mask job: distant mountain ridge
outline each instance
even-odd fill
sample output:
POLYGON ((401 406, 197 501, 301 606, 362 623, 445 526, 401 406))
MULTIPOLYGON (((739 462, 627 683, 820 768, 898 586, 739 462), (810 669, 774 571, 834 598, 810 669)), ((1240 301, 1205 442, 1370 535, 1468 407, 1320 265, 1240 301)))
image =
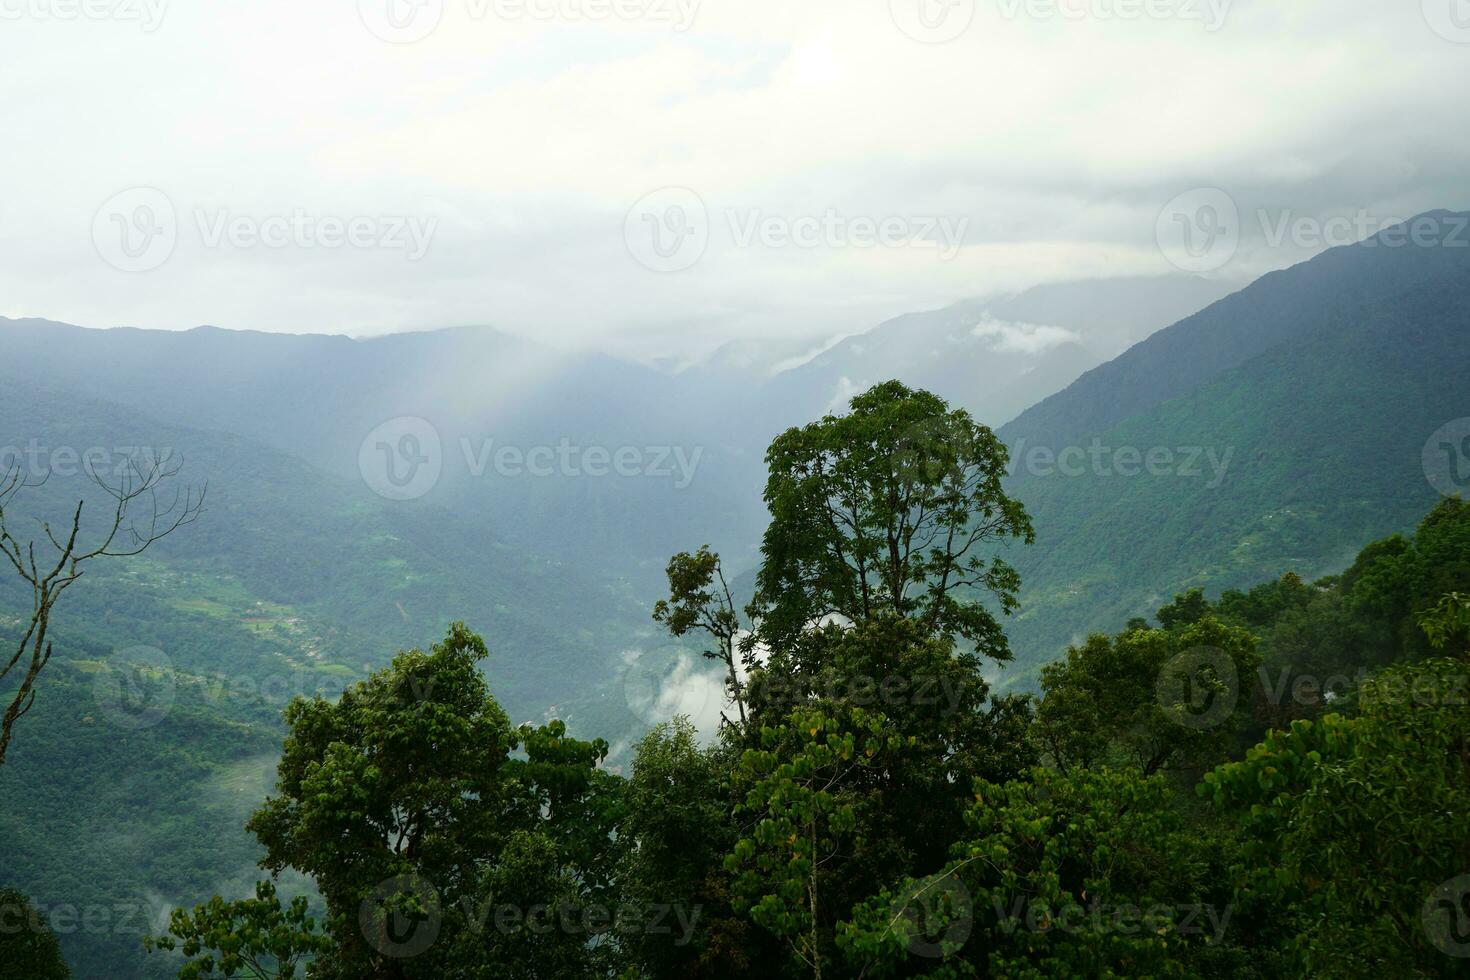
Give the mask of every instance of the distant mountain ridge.
POLYGON ((759 341, 731 341, 687 373, 710 381, 733 369, 761 385, 769 402, 784 413, 766 423, 773 436, 795 418, 808 419, 845 406, 846 397, 893 376, 936 393, 969 410, 981 421, 996 427, 1136 341, 1226 296, 1234 286, 1197 277, 1164 276, 1046 284, 1014 295, 964 301, 936 310, 905 314, 826 345, 782 341, 766 352, 759 341))

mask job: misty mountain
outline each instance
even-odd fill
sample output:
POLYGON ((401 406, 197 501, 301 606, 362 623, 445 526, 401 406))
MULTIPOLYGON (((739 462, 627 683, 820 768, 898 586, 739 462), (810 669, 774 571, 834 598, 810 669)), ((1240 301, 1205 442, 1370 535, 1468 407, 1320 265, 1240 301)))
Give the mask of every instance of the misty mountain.
POLYGON ((843 410, 850 396, 890 377, 930 390, 971 411, 981 421, 997 427, 1137 341, 1227 296, 1233 286, 1196 277, 1165 276, 1046 284, 1009 296, 967 300, 939 310, 904 314, 864 332, 827 343, 740 340, 726 344, 688 373, 716 386, 735 375, 760 385, 767 429, 774 435, 797 420, 843 410))
MULTIPOLYGON (((1129 616, 1148 614, 1180 588, 1196 585, 1215 591, 1293 571, 1308 579, 1341 570, 1364 542, 1409 528, 1440 493, 1458 489, 1448 471, 1426 478, 1433 434, 1470 414, 1470 248, 1414 244, 1387 233, 1274 274, 1143 341, 999 430, 1014 452, 1011 490, 1027 504, 1037 527, 1037 544, 1012 555, 1024 579, 1023 610, 1011 627, 1018 658, 1033 667, 1058 656, 1065 645, 1091 629, 1118 629, 1129 616)), ((1427 217, 1448 222, 1469 218, 1440 212, 1427 217)))

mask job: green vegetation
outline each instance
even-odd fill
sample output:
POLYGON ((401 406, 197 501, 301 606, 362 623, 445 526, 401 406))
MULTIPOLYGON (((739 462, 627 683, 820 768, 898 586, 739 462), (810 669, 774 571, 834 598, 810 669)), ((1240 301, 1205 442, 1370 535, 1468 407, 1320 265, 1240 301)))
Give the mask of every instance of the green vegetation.
POLYGON ((1037 548, 1020 550, 1012 559, 1024 582, 1018 616, 1008 626, 1018 668, 1007 683, 1033 689, 1042 666, 1077 638, 1147 614, 1169 595, 1196 586, 1213 592, 1244 588, 1291 571, 1308 581, 1343 570, 1364 543, 1410 528, 1439 497, 1425 473, 1424 443, 1447 422, 1470 416, 1470 345, 1466 345, 1464 311, 1470 303, 1464 248, 1359 246, 1332 250, 1303 265, 1272 275, 1153 337, 1002 427, 1000 434, 1012 451, 1013 474, 1006 491, 1025 502, 1037 529, 1037 548))
POLYGON ((70 973, 62 957, 60 946, 54 934, 24 894, 12 889, 0 889, 0 975, 30 980, 68 980, 70 973))
MULTIPOLYGON (((573 739, 560 723, 514 726, 479 671, 487 645, 459 623, 428 651, 408 650, 336 699, 309 696, 291 703, 275 789, 248 821, 271 877, 241 902, 215 898, 174 914, 154 956, 185 977, 304 975, 317 978, 632 977, 1448 977, 1465 973, 1470 882, 1470 730, 1464 705, 1470 665, 1470 504, 1444 500, 1408 535, 1370 544, 1343 575, 1309 584, 1294 575, 1212 599, 1192 588, 1112 636, 1091 636, 1046 671, 1039 699, 995 694, 982 676, 987 659, 921 603, 883 602, 857 618, 808 615, 804 627, 765 632, 759 611, 745 634, 711 551, 679 556, 670 565, 670 597, 655 617, 673 632, 707 629, 728 672, 726 722, 708 745, 680 717, 658 726, 639 742, 627 777, 606 770, 607 742, 573 739), (310 878, 322 905, 277 894, 293 874, 310 878)), ((821 611, 862 592, 861 568, 832 562, 809 581, 805 608, 821 611)), ((873 473, 909 481, 910 445, 871 439, 836 447, 873 473)), ((849 485, 858 513, 881 513, 892 488, 873 477, 849 485)), ((944 405, 895 386, 874 395, 897 408, 948 417, 944 405)), ((777 518, 808 529, 828 498, 815 494, 777 518)), ((996 443, 959 468, 1004 464, 996 443)))

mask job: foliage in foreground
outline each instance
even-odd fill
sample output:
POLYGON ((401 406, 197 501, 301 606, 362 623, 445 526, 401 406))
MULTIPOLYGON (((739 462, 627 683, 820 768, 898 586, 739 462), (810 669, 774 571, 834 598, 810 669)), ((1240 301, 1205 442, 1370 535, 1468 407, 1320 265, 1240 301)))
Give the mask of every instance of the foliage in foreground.
POLYGON ((1089 637, 1046 674, 1041 701, 992 695, 982 672, 1007 652, 984 600, 1005 611, 1014 583, 996 556, 953 552, 952 523, 923 524, 916 511, 961 506, 968 522, 1000 521, 1001 537, 1026 537, 1026 511, 987 481, 1005 450, 923 393, 883 385, 866 400, 860 424, 827 420, 779 439, 772 465, 773 526, 750 624, 741 623, 712 553, 676 556, 660 621, 679 636, 703 628, 716 638, 733 710, 712 744, 701 745, 685 719, 659 726, 641 742, 628 779, 605 771, 606 743, 572 740, 560 725, 513 728, 479 673, 486 644, 459 623, 430 651, 409 651, 337 700, 293 703, 276 792, 250 820, 271 872, 299 871, 313 878, 325 908, 319 919, 262 886, 256 904, 213 902, 174 917, 172 938, 198 976, 285 976, 300 961, 311 978, 570 977, 1131 977, 1456 976, 1470 960, 1470 789, 1465 594, 1470 591, 1470 506, 1443 502, 1413 536, 1373 544, 1341 578, 1310 584, 1289 578, 1213 602, 1189 592, 1113 637, 1089 637), (895 544, 933 528, 921 556, 895 544), (952 593, 949 577, 963 566, 971 588, 952 593))

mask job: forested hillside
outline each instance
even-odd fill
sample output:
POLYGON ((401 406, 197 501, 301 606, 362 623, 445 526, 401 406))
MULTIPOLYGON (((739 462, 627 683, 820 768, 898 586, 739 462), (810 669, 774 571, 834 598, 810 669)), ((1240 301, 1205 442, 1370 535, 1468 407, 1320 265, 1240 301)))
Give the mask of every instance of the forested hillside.
MULTIPOLYGON (((254 802, 269 792, 291 697, 333 696, 384 667, 390 657, 472 613, 492 652, 482 665, 510 726, 547 724, 544 749, 633 775, 638 737, 677 712, 693 713, 714 738, 723 674, 728 694, 756 666, 737 629, 711 648, 686 621, 669 637, 648 617, 668 551, 712 543, 733 590, 727 612, 737 618, 753 595, 763 650, 792 651, 791 671, 813 670, 801 638, 812 590, 837 589, 825 611, 856 622, 873 615, 818 553, 802 551, 827 532, 799 518, 824 469, 804 452, 844 453, 870 436, 843 412, 779 438, 764 457, 742 445, 774 420, 781 398, 743 414, 710 393, 700 408, 651 430, 643 427, 699 377, 631 382, 631 366, 565 361, 491 333, 464 331, 360 344, 340 339, 81 331, 52 324, 9 324, 24 356, 5 361, 0 413, 10 453, 38 481, 10 506, 11 527, 62 517, 94 492, 78 457, 95 448, 114 469, 135 453, 165 451, 182 463, 177 482, 209 491, 202 518, 137 558, 97 566, 67 599, 55 626, 56 654, 1 777, 0 860, 27 869, 1 880, 44 908, 120 906, 152 917, 199 894, 244 895, 262 848, 242 827, 254 802), (560 442, 703 448, 701 425, 716 434, 686 487, 667 479, 513 479, 465 470, 461 441, 478 432, 521 449, 560 442), (359 457, 363 438, 391 412, 433 415, 442 430, 443 475, 421 498, 391 500, 359 457), (609 391, 606 413, 571 409, 558 392, 609 391), (517 385, 502 395, 474 387, 481 366, 517 385), (773 519, 760 551, 753 513, 773 519), (195 359, 213 368, 194 378, 178 372, 195 359), (112 363, 108 386, 89 382, 112 363)), ((1221 601, 1214 616, 1250 633, 1281 685, 1430 654, 1416 617, 1440 594, 1464 589, 1459 544, 1440 542, 1434 570, 1390 573, 1416 582, 1412 609, 1367 625, 1348 584, 1300 585, 1351 567, 1362 544, 1409 528, 1470 469, 1470 449, 1440 461, 1432 435, 1470 415, 1465 329, 1470 273, 1461 250, 1357 245, 1273 276, 1148 339, 997 432, 1011 450, 1001 472, 988 429, 934 430, 942 413, 916 393, 891 447, 900 472, 930 473, 929 441, 982 467, 984 487, 1025 507, 1005 519, 1011 533, 987 539, 997 562, 949 567, 943 600, 895 609, 953 646, 934 647, 1004 691, 1048 693, 1032 737, 1023 701, 993 700, 972 739, 1010 761, 976 763, 995 787, 1024 775, 1030 760, 1078 743, 1043 727, 1066 704, 1050 662, 1159 609, 1165 632, 1193 624, 1222 592, 1293 574, 1298 585, 1221 601), (1195 589, 1184 613, 1168 600, 1195 589)), ((83 975, 170 976, 178 962, 145 955, 133 926, 121 932, 61 931, 61 949, 83 975)), ((777 919, 745 921, 710 864, 696 875, 732 918, 722 928, 761 949, 777 919)), ((1234 728, 1232 752, 1300 715, 1277 699, 1234 728)), ((282 895, 318 895, 309 866, 285 862, 282 895)), ((871 873, 841 888, 852 913, 884 882, 871 873)), ((29 601, 19 580, 0 577, 0 601, 18 612, 29 601)), ((961 309, 926 322, 941 333, 968 322, 961 309)), ((706 764, 728 770, 740 754, 725 744, 706 764)), ((668 569, 685 577, 709 572, 704 559, 668 569)), ((933 872, 944 855, 909 843, 923 858, 933 872)), ((956 499, 935 513, 974 518, 956 499)), ((718 941, 708 956, 743 962, 718 941)))
POLYGON ((1038 666, 1084 633, 1144 614, 1179 587, 1202 586, 1212 593, 1290 571, 1312 578, 1344 568, 1362 542, 1408 528, 1438 494, 1457 487, 1425 472, 1425 444, 1443 427, 1470 416, 1470 346, 1465 343, 1470 302, 1470 248, 1364 245, 1330 251, 1312 262, 1271 276, 1145 342, 999 430, 1014 452, 1012 491, 1027 501, 1037 521, 1039 547, 1015 558, 1026 585, 1013 639, 1024 660, 1038 666))
MULTIPOLYGON (((1309 583, 1293 573, 1212 599, 1192 588, 1110 632, 1094 634, 1042 671, 1039 699, 998 694, 982 673, 1010 656, 1005 631, 1019 584, 999 546, 1033 547, 1028 509, 1000 486, 1007 455, 994 434, 934 396, 890 381, 854 398, 851 414, 788 430, 772 444, 766 495, 773 509, 754 601, 744 610, 731 603, 719 556, 705 548, 673 556, 654 619, 672 635, 702 642, 726 673, 724 725, 705 743, 684 716, 656 725, 638 744, 625 774, 607 769, 608 741, 573 737, 561 722, 516 725, 495 697, 490 645, 460 622, 436 644, 404 651, 340 696, 293 699, 273 785, 250 769, 267 735, 256 704, 232 699, 202 719, 192 681, 181 681, 158 736, 135 728, 106 748, 90 738, 103 718, 40 727, 36 745, 86 760, 72 778, 84 786, 135 744, 148 778, 105 802, 111 819, 147 795, 177 807, 198 800, 196 823, 96 845, 200 900, 153 919, 142 963, 127 957, 127 931, 82 945, 39 882, 7 908, 30 925, 0 938, 47 978, 65 976, 47 947, 54 931, 86 971, 103 961, 115 975, 315 977, 321 980, 428 980, 449 977, 1256 977, 1461 976, 1464 959, 1470 736, 1464 701, 1470 658, 1470 503, 1440 500, 1412 531, 1364 547, 1342 575, 1309 583), (254 805, 246 821, 261 866, 254 888, 201 875, 209 833, 254 805), (188 786, 152 787, 158 772, 185 772, 188 786)), ((55 690, 75 697, 107 652, 76 646, 55 690)), ((150 692, 132 692, 128 718, 149 718, 150 692)), ((98 715, 118 714, 123 704, 94 695, 98 715)), ((38 779, 37 769, 7 766, 5 776, 38 779)))
MULTIPOLYGON (((425 630, 440 631, 464 608, 477 609, 497 643, 491 671, 504 704, 517 721, 562 717, 576 729, 628 734, 647 724, 623 695, 626 646, 604 643, 606 636, 648 640, 645 656, 666 658, 643 609, 628 596, 564 563, 538 558, 498 540, 494 530, 428 505, 391 506, 360 483, 318 471, 300 459, 238 436, 159 422, 129 408, 39 386, 12 383, 0 388, 0 430, 27 435, 13 445, 31 483, 8 512, 13 533, 40 536, 39 519, 62 527, 79 500, 86 500, 84 530, 105 515, 107 501, 83 471, 82 454, 96 449, 98 475, 111 483, 140 452, 170 452, 180 465, 174 489, 208 487, 204 515, 137 558, 95 565, 63 599, 54 629, 56 651, 0 777, 0 866, 9 870, 2 880, 47 907, 118 908, 129 917, 122 930, 64 932, 61 946, 80 976, 142 976, 144 919, 200 890, 230 889, 259 857, 242 824, 251 800, 266 791, 281 741, 281 712, 296 695, 339 694, 425 630)), ((0 577, 0 636, 14 636, 30 598, 14 574, 0 577)), ((154 959, 152 976, 169 975, 154 959)))

